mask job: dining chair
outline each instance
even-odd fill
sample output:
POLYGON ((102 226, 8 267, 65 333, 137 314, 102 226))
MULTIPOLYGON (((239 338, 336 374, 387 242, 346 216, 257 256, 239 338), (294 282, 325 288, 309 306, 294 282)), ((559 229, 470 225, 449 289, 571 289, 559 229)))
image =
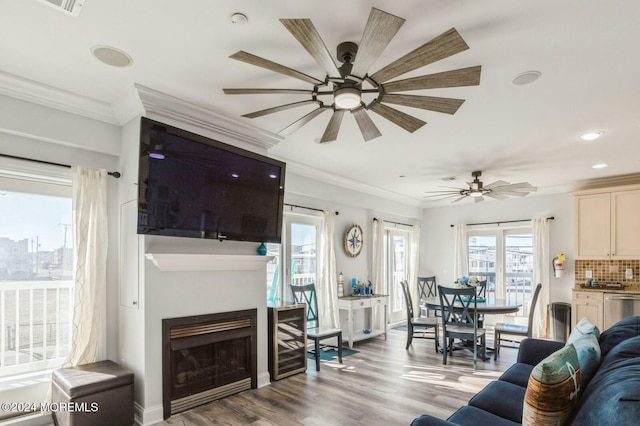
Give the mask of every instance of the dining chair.
POLYGON ((514 341, 511 339, 505 339, 501 336, 504 334, 511 336, 532 337, 533 323, 533 319, 538 298, 542 287, 542 283, 538 283, 533 295, 531 305, 529 309, 528 322, 527 326, 509 323, 496 323, 494 327, 495 336, 494 339, 495 341, 494 360, 497 360, 501 345, 501 341, 514 341))
POLYGON ((421 317, 415 318, 412 299, 407 281, 402 279, 401 286, 403 291, 407 314, 407 340, 406 347, 407 351, 414 337, 419 338, 433 338, 435 342, 435 349, 437 353, 439 350, 439 319, 434 317, 429 318, 425 317, 421 317), (432 328, 433 334, 428 337, 425 333, 432 328), (415 335, 416 332, 420 332, 422 336, 415 335))
POLYGON ((448 351, 453 356, 453 343, 454 339, 461 339, 472 343, 473 351, 473 361, 474 369, 477 369, 478 347, 480 346, 482 353, 482 359, 485 360, 486 338, 486 329, 478 327, 477 303, 476 290, 474 287, 462 288, 454 288, 438 286, 442 315, 443 339, 443 364, 446 365, 448 351))
MULTIPOLYGON (((479 281, 476 286, 476 295, 480 300, 482 302, 486 301, 487 293, 487 280, 485 279, 486 280, 479 281)), ((484 322, 484 316, 485 315, 482 314, 478 315, 479 327, 483 328, 484 322)))
POLYGON ((342 330, 339 328, 327 328, 320 325, 319 318, 318 304, 316 294, 315 283, 300 285, 289 285, 293 296, 293 300, 297 303, 303 303, 307 305, 307 337, 314 342, 314 349, 309 352, 314 354, 316 367, 316 371, 320 371, 321 349, 327 347, 332 347, 337 350, 339 362, 342 363, 342 330), (331 338, 337 338, 337 346, 325 344, 321 345, 321 341, 331 338))
MULTIPOLYGON (((429 317, 431 309, 427 308, 424 304, 423 300, 432 297, 437 297, 437 291, 436 276, 431 276, 429 277, 418 277, 417 280, 418 295, 419 299, 418 300, 420 308, 420 317, 429 317)), ((434 313, 436 312, 434 309, 434 313)))
POLYGON ((482 298, 486 298, 487 294, 487 280, 485 279, 486 280, 479 281, 476 286, 476 293, 478 297, 482 298))

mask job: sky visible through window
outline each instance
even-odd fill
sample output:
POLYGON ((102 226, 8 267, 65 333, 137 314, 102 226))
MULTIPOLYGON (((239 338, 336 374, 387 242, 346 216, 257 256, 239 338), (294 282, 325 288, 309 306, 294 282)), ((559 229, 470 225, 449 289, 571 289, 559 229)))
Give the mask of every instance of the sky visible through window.
POLYGON ((8 238, 14 241, 19 241, 25 239, 34 240, 30 245, 30 249, 37 239, 40 251, 51 251, 63 247, 66 232, 66 248, 72 248, 72 234, 71 230, 72 218, 72 202, 70 198, 43 195, 27 193, 10 192, 0 190, 0 238, 8 238))

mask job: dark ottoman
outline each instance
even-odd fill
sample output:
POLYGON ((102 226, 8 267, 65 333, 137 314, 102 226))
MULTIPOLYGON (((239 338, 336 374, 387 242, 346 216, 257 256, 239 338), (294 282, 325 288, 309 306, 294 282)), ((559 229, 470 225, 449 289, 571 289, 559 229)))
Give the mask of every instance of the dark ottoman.
POLYGON ((113 362, 107 360, 75 367, 58 369, 53 372, 52 385, 52 406, 54 422, 58 425, 65 426, 103 425, 108 426, 130 425, 134 423, 133 373, 113 362))

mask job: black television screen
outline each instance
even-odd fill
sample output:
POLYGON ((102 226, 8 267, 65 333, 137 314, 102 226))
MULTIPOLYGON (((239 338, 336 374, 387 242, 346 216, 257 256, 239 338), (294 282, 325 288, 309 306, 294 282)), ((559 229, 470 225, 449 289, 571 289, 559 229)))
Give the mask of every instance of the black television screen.
POLYGON ((138 188, 138 234, 143 234, 260 242, 281 242, 285 171, 285 163, 143 117, 141 123, 138 188))

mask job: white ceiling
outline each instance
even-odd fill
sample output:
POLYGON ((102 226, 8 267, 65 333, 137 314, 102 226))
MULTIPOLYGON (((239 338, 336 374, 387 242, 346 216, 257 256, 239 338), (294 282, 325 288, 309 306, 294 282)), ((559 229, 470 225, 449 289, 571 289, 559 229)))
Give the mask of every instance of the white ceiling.
POLYGON ((204 107, 215 112, 276 133, 315 107, 307 106, 250 120, 239 116, 246 113, 304 99, 295 95, 224 95, 221 88, 311 88, 302 81, 227 58, 240 49, 324 80, 322 69, 283 26, 278 18, 311 18, 332 55, 340 41, 359 41, 372 6, 406 19, 405 23, 370 71, 375 71, 454 26, 471 49, 399 77, 403 78, 478 65, 483 66, 480 86, 420 91, 414 94, 467 99, 455 116, 401 106, 397 108, 429 123, 411 135, 375 113, 370 115, 384 136, 364 143, 353 117, 345 116, 337 142, 317 144, 331 115, 324 113, 270 150, 270 154, 296 165, 296 171, 306 169, 378 191, 391 191, 421 202, 425 191, 465 186, 473 170, 482 170, 485 185, 497 179, 513 182, 529 181, 543 193, 565 190, 587 180, 640 172, 640 54, 640 2, 629 0, 602 1, 592 0, 454 0, 330 0, 316 1, 252 0, 86 0, 78 18, 57 11, 40 0, 4 0, 0 17, 0 71, 111 104, 137 83, 204 107), (116 68, 101 64, 89 52, 95 45, 114 46, 130 54, 134 62, 129 68, 116 68), (540 79, 529 86, 515 86, 510 82, 519 73, 533 69, 543 73, 540 79), (584 142, 577 137, 588 130, 600 130, 606 133, 597 142, 584 142), (233 12, 242 12, 250 19, 243 25, 230 23, 233 12), (610 166, 596 171, 590 166, 603 162, 610 166), (443 182, 445 177, 456 177, 457 181, 443 182))

